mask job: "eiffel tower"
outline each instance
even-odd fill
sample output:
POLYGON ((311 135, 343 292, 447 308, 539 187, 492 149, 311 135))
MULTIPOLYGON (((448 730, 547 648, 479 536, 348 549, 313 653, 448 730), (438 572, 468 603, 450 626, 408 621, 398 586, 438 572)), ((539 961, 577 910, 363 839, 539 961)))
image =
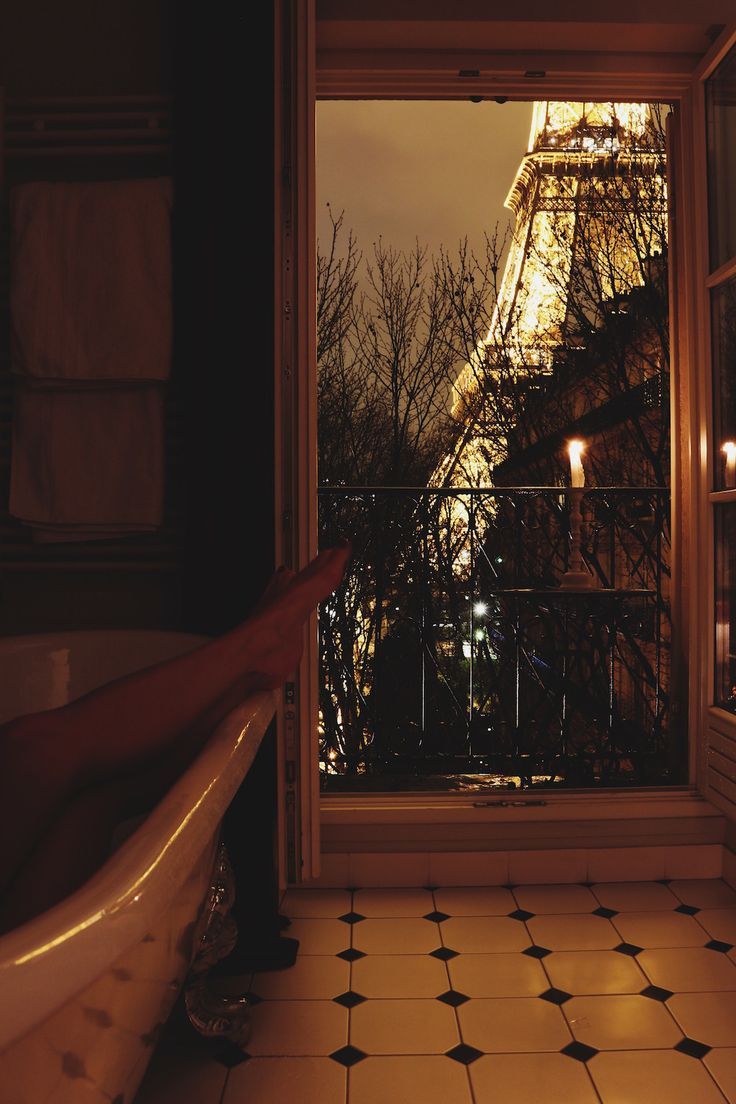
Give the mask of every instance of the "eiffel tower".
POLYGON ((515 225, 489 332, 454 383, 453 414, 463 425, 455 446, 439 466, 430 482, 435 486, 467 487, 492 485, 493 467, 506 457, 506 432, 523 413, 523 391, 537 389, 551 372, 560 349, 584 345, 584 329, 600 324, 601 318, 589 317, 581 329, 584 302, 612 303, 645 281, 647 263, 666 246, 661 234, 666 209, 665 154, 662 128, 657 113, 646 103, 535 102, 528 146, 504 205, 515 215, 515 225))

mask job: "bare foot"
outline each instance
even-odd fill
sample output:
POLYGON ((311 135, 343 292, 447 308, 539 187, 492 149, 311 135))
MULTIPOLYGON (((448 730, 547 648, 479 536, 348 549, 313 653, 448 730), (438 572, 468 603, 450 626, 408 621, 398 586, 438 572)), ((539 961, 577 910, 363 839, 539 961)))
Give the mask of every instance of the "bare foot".
POLYGON ((243 635, 244 665, 256 676, 256 684, 263 688, 277 687, 285 678, 297 669, 303 649, 303 627, 310 614, 320 602, 335 590, 342 580, 351 552, 351 546, 347 544, 324 550, 309 565, 291 579, 276 597, 260 606, 253 615, 235 632, 243 635))

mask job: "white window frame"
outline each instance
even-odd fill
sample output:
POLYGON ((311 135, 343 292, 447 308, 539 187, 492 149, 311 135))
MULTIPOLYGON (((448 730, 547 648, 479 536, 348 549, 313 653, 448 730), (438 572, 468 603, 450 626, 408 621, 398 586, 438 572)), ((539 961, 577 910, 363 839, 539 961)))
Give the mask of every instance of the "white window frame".
MULTIPOLYGON (((381 98, 464 99, 471 95, 516 99, 647 100, 678 103, 680 127, 674 146, 673 240, 671 250, 672 395, 683 395, 682 403, 672 403, 672 608, 681 654, 673 657, 673 676, 687 663, 689 764, 688 784, 670 793, 673 800, 698 803, 710 790, 707 784, 706 717, 736 730, 736 719, 712 707, 713 665, 713 585, 711 512, 707 485, 710 423, 709 315, 706 300, 703 184, 705 177, 703 79, 724 55, 736 32, 726 30, 696 70, 679 55, 632 55, 637 61, 606 68, 597 54, 534 55, 534 70, 549 66, 549 77, 530 79, 524 75, 530 60, 522 54, 485 55, 480 77, 460 78, 438 51, 435 59, 423 55, 423 70, 405 70, 385 52, 331 49, 319 55, 315 69, 315 30, 313 0, 279 0, 297 11, 302 44, 299 89, 302 96, 292 148, 291 179, 292 213, 296 211, 296 264, 277 242, 277 349, 284 347, 284 329, 294 324, 283 317, 288 286, 298 314, 292 365, 284 364, 288 351, 277 357, 277 393, 287 398, 277 409, 277 469, 280 473, 277 542, 287 561, 301 566, 317 549, 315 290, 314 183, 314 104, 316 98, 381 98), (286 368, 294 373, 288 385, 283 381, 286 368)), ((302 856, 285 880, 298 881, 319 874, 319 781, 317 735, 317 634, 312 622, 298 682, 302 690, 295 719, 302 733, 290 753, 300 773, 302 856)), ((338 833, 342 824, 394 825, 398 808, 404 820, 416 824, 468 824, 468 800, 383 797, 372 795, 370 801, 336 797, 323 802, 322 822, 338 833)), ((580 820, 595 816, 596 795, 552 795, 550 810, 565 802, 580 820)), ((617 806, 649 800, 660 809, 665 796, 660 789, 618 794, 617 806)), ((489 817, 478 813, 479 832, 489 817)), ((441 846, 441 835, 433 830, 434 846, 441 846)))

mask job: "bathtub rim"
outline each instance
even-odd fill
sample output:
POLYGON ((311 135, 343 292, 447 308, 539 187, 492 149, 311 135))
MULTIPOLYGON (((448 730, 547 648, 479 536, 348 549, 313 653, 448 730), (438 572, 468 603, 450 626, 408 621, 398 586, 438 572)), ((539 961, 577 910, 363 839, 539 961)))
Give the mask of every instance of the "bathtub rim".
POLYGON ((258 692, 230 712, 217 727, 201 752, 141 825, 81 888, 53 908, 0 938, 0 1051, 7 1048, 84 990, 127 950, 143 939, 213 837, 232 798, 251 765, 277 706, 274 692, 258 692))

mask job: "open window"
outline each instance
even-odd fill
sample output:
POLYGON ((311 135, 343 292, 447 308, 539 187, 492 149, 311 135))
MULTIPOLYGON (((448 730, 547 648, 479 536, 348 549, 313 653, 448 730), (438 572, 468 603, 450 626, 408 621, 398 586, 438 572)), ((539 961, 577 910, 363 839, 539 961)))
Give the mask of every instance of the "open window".
MULTIPOLYGON (((686 46, 673 30, 658 27, 651 34, 618 24, 603 52, 600 41, 585 24, 565 25, 568 49, 550 53, 549 24, 525 24, 522 42, 508 24, 467 23, 447 28, 440 22, 387 24, 378 19, 326 19, 321 23, 314 71, 314 21, 308 6, 284 4, 281 14, 290 27, 283 65, 292 75, 282 118, 279 172, 283 181, 278 296, 280 311, 277 347, 283 349, 278 378, 282 400, 279 427, 282 483, 281 548, 291 547, 293 563, 303 562, 317 546, 317 500, 314 326, 314 96, 461 98, 468 96, 505 96, 543 101, 660 102, 675 103, 668 159, 672 208, 670 290, 673 347, 672 388, 679 398, 672 415, 672 606, 682 642, 672 657, 672 679, 688 686, 676 722, 689 732, 689 768, 682 780, 691 787, 706 788, 703 710, 713 702, 717 664, 712 657, 714 581, 707 518, 709 494, 718 495, 713 511, 729 507, 729 488, 706 485, 711 429, 706 321, 710 317, 704 281, 716 279, 713 288, 727 286, 734 268, 708 268, 700 247, 705 155, 702 82, 725 57, 727 35, 696 74, 699 57, 705 52, 704 27, 686 46)), ((294 700, 286 701, 286 739, 282 742, 292 857, 286 864, 289 881, 317 873, 319 858, 317 639, 315 624, 294 700)), ((710 709, 712 732, 732 732, 730 713, 710 709)), ((725 511, 720 524, 728 548, 728 523, 725 511)))

